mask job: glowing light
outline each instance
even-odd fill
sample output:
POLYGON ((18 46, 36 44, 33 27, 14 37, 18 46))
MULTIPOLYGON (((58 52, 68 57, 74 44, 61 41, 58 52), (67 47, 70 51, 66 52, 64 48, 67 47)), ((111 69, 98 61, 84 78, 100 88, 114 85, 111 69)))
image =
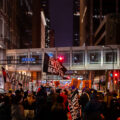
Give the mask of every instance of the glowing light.
POLYGON ((60 62, 63 62, 64 58, 63 56, 59 56, 58 59, 60 62))

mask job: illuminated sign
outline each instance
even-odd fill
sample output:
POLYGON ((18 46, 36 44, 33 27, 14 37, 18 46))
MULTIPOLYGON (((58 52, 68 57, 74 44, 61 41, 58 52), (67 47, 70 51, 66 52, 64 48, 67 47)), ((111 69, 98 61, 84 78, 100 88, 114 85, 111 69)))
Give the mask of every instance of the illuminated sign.
POLYGON ((22 62, 35 62, 35 58, 22 58, 22 62))

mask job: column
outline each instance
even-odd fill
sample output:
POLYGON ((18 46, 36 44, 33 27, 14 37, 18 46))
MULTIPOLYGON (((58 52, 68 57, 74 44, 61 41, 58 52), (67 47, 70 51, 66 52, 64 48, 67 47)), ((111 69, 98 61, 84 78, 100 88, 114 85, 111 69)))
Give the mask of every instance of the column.
POLYGON ((87 0, 80 0, 80 46, 85 46, 87 44, 88 45, 90 41, 90 7, 89 9, 90 5, 89 2, 91 1, 87 0))

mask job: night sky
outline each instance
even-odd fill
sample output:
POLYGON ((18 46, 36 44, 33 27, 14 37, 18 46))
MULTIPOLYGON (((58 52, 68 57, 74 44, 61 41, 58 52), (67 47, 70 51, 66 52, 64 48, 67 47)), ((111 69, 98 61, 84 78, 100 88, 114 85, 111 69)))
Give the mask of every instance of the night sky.
POLYGON ((58 47, 63 47, 72 46, 73 36, 73 0, 49 0, 50 2, 50 13, 51 25, 52 29, 56 30, 55 31, 55 46, 58 47))

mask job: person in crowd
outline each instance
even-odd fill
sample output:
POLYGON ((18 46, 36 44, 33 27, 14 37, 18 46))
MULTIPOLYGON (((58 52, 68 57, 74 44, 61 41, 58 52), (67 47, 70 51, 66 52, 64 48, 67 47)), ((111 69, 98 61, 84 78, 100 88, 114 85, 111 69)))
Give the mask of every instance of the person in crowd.
POLYGON ((12 90, 10 89, 7 94, 8 98, 9 96, 10 103, 11 105, 13 98, 14 100, 14 95, 12 90))
POLYGON ((64 104, 63 105, 64 100, 62 96, 58 95, 57 98, 56 102, 54 103, 51 109, 51 120, 67 120, 67 112, 65 111, 64 104))
POLYGON ((47 93, 45 89, 45 87, 41 86, 41 88, 39 92, 37 93, 36 102, 36 112, 35 119, 38 120, 47 120, 48 115, 46 114, 48 114, 47 111, 47 93))
POLYGON ((105 103, 106 102, 108 110, 110 107, 110 101, 111 103, 112 96, 111 92, 108 90, 107 90, 105 95, 104 98, 105 103))
POLYGON ((116 120, 117 118, 118 116, 119 118, 119 113, 118 115, 119 111, 119 105, 116 92, 114 90, 113 95, 113 96, 110 103, 110 109, 111 115, 110 113, 111 119, 112 120, 116 120))
POLYGON ((31 120, 34 118, 35 104, 35 100, 36 102, 35 98, 32 93, 29 93, 27 97, 25 98, 24 99, 23 106, 24 104, 24 110, 25 118, 31 120))
POLYGON ((118 108, 117 106, 118 110, 118 117, 120 120, 120 98, 118 98, 118 108))
POLYGON ((50 91, 50 93, 47 97, 47 108, 48 116, 51 117, 51 109, 53 105, 56 101, 57 99, 57 95, 55 89, 51 88, 50 91))
POLYGON ((0 120, 11 120, 11 109, 10 100, 8 96, 2 96, 0 102, 0 120))
POLYGON ((84 112, 83 112, 86 105, 89 101, 90 99, 90 91, 86 89, 86 90, 83 91, 81 97, 80 95, 79 103, 81 106, 81 116, 83 119, 84 120, 84 112))
POLYGON ((71 92, 69 92, 68 99, 68 103, 71 115, 72 119, 73 120, 80 120, 81 119, 80 116, 80 110, 79 99, 78 88, 77 90, 78 81, 79 80, 75 79, 73 80, 73 84, 71 92))
POLYGON ((23 97, 20 95, 16 95, 14 98, 14 99, 11 106, 11 115, 12 119, 10 120, 25 120, 24 113, 24 108, 22 104, 23 100, 23 97))
POLYGON ((84 115, 84 120, 104 120, 104 116, 102 112, 103 112, 103 107, 101 103, 100 101, 99 103, 99 99, 97 95, 97 91, 94 91, 92 95, 91 94, 91 99, 90 100, 86 105, 84 109, 85 117, 84 115))
POLYGON ((66 89, 63 89, 60 94, 61 97, 63 97, 63 104, 66 111, 68 111, 68 103, 67 99, 68 93, 66 89))

